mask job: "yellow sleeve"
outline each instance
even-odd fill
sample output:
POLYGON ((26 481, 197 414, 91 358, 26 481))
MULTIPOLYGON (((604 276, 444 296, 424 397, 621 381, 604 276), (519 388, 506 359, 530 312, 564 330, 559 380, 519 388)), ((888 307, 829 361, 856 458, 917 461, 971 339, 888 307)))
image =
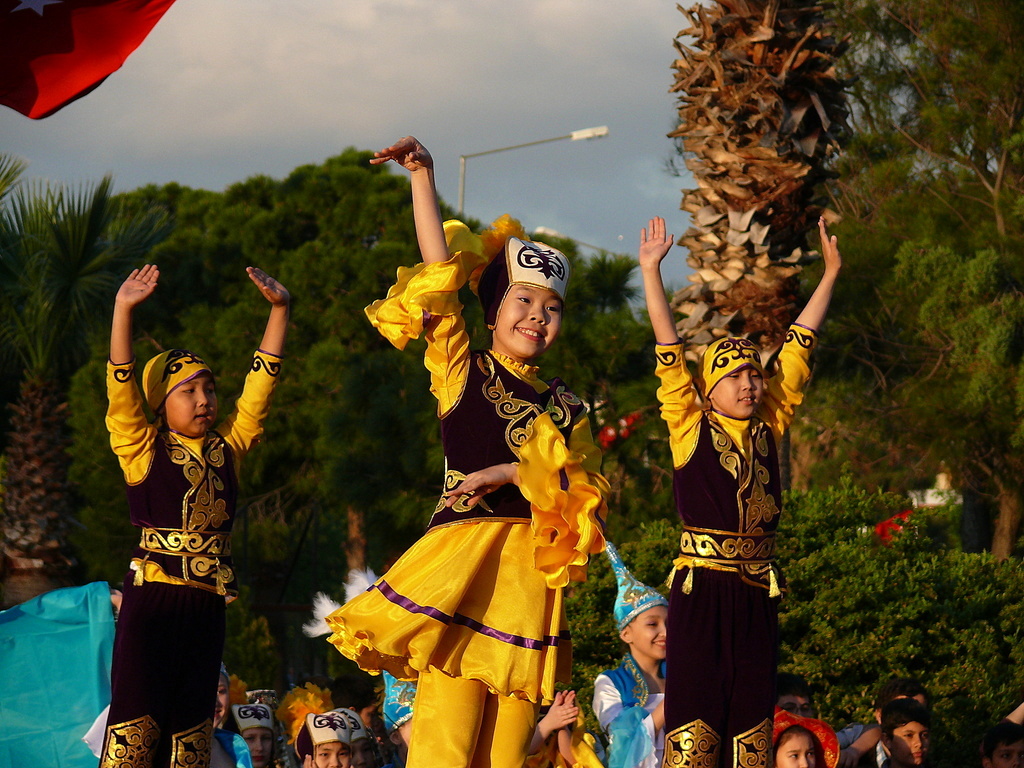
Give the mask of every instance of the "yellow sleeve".
POLYGON ((587 471, 591 482, 599 491, 606 504, 610 497, 610 484, 601 471, 603 453, 594 440, 589 419, 585 415, 574 424, 570 437, 570 450, 581 457, 580 464, 587 471))
POLYGON ((685 361, 682 343, 656 346, 656 374, 661 382, 657 392, 662 417, 668 426, 670 446, 672 453, 674 468, 682 467, 689 461, 696 446, 702 409, 697 396, 697 391, 685 361))
POLYGON ((404 349, 410 339, 418 338, 424 331, 427 344, 425 365, 431 375, 431 391, 438 400, 440 417, 445 414, 459 401, 466 379, 470 356, 469 339, 461 313, 463 307, 457 293, 485 263, 482 241, 461 222, 448 220, 444 226, 451 258, 444 262, 399 268, 396 282, 385 299, 376 301, 364 310, 373 326, 398 349, 404 349))
POLYGON ((154 456, 157 430, 147 419, 143 410, 143 401, 134 376, 135 360, 126 364, 116 365, 108 361, 106 379, 108 399, 108 407, 105 423, 110 435, 111 447, 117 457, 127 483, 132 486, 142 481, 148 473, 154 456))
POLYGON ((761 417, 771 429, 776 440, 780 439, 793 420, 795 409, 803 400, 803 390, 810 375, 809 359, 817 342, 817 332, 795 324, 790 326, 784 343, 778 358, 778 365, 776 373, 768 379, 765 388, 765 394, 761 407, 761 417))
POLYGON ((245 380, 242 393, 236 403, 234 411, 218 426, 217 431, 231 447, 237 463, 241 461, 263 433, 263 424, 269 412, 270 400, 280 372, 282 358, 258 349, 253 358, 252 364, 245 380))
POLYGON ((519 489, 531 504, 534 541, 534 563, 551 588, 565 587, 570 581, 585 581, 589 556, 604 550, 604 522, 607 512, 606 496, 609 483, 602 477, 596 482, 587 467, 593 468, 596 454, 584 455, 571 449, 547 412, 533 419, 528 436, 519 449, 519 489))

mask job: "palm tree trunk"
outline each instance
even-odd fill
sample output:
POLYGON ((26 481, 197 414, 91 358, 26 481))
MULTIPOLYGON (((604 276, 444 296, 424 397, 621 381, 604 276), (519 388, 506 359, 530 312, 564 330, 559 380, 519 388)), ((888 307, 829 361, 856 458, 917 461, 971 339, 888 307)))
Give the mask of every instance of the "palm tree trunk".
POLYGON ((68 476, 70 461, 68 454, 67 404, 62 402, 54 383, 28 378, 21 385, 18 400, 11 405, 11 429, 6 451, 2 501, 3 607, 15 605, 42 593, 71 583, 69 571, 73 561, 67 543, 69 529, 73 523, 73 498, 68 476))

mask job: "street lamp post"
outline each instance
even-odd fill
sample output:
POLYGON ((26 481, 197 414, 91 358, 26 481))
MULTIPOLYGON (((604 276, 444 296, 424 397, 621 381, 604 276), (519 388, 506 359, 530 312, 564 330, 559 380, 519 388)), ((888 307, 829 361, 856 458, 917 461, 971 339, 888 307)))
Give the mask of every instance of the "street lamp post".
POLYGON ((607 136, 609 131, 607 125, 574 131, 565 135, 508 146, 460 156, 459 188, 458 199, 458 211, 460 218, 464 212, 466 160, 470 158, 547 143, 563 140, 586 140, 607 136))

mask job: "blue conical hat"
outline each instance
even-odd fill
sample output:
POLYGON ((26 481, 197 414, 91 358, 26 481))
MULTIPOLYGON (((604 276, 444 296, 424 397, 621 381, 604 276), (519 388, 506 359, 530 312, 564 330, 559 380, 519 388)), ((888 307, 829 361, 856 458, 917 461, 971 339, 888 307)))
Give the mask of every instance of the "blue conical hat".
POLYGON ((412 717, 414 700, 416 691, 416 683, 411 681, 400 681, 386 671, 382 673, 385 683, 383 710, 383 718, 387 729, 389 733, 402 725, 412 717))
POLYGON ((668 606, 668 600, 655 590, 637 580, 625 566, 617 550, 611 542, 606 542, 606 551, 616 578, 617 592, 614 614, 619 631, 623 629, 642 613, 656 606, 668 606))

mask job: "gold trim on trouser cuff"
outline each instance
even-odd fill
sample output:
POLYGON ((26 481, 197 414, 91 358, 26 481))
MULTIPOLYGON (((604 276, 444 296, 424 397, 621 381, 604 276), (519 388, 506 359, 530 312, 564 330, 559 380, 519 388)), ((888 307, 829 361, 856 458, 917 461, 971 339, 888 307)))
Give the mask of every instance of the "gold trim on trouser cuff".
POLYGON ((210 761, 211 740, 213 727, 211 718, 192 728, 172 735, 172 750, 170 762, 170 768, 208 768, 210 761))
POLYGON ((139 718, 107 727, 103 751, 101 757, 100 768, 149 768, 153 764, 154 750, 159 740, 159 728, 151 717, 145 715, 139 718))
POLYGON ((718 763, 721 740, 720 736, 701 719, 697 719, 678 728, 666 735, 664 759, 662 764, 664 768, 716 768, 718 763))
POLYGON ((771 764, 770 757, 771 753, 773 724, 768 718, 757 726, 733 738, 733 767, 738 768, 768 768, 771 764))

